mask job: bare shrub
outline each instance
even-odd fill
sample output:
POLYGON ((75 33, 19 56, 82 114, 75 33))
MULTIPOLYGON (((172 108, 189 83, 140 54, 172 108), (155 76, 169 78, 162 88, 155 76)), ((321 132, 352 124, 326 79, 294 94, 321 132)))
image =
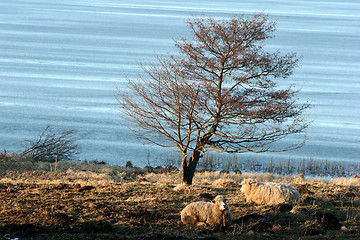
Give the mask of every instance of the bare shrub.
POLYGON ((56 160, 63 161, 69 160, 79 153, 78 146, 79 145, 75 142, 79 139, 75 135, 75 130, 71 129, 62 131, 59 133, 54 133, 51 127, 47 126, 43 132, 37 137, 33 140, 25 140, 26 149, 18 155, 23 157, 29 155, 36 161, 47 161, 52 162, 56 160))

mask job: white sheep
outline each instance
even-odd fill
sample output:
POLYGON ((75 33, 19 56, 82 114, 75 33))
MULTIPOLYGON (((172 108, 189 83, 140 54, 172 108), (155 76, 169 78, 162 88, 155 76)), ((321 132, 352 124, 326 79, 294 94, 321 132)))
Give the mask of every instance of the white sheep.
POLYGON ((242 188, 241 186, 241 191, 245 194, 247 202, 253 202, 257 204, 261 204, 274 205, 286 203, 292 203, 300 199, 300 194, 292 185, 270 182, 262 183, 257 181, 253 179, 246 179, 241 182, 242 188))
POLYGON ((194 202, 186 206, 181 212, 181 219, 184 224, 189 225, 193 225, 205 227, 208 226, 214 227, 225 228, 232 224, 233 218, 230 210, 225 200, 222 196, 216 196, 213 202, 194 202))

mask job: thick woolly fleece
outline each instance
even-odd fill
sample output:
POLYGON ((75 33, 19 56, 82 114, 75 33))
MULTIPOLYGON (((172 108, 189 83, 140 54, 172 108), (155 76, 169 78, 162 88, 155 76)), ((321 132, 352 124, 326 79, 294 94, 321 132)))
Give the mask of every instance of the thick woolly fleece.
POLYGON ((222 196, 217 196, 214 200, 214 202, 195 202, 188 205, 181 211, 181 219, 183 223, 188 225, 205 226, 209 226, 216 227, 225 228, 232 224, 232 220, 233 221, 231 212, 225 200, 222 196))
POLYGON ((241 191, 245 194, 247 202, 259 204, 274 205, 286 203, 291 204, 295 202, 300 200, 300 194, 292 185, 270 182, 262 183, 257 181, 253 179, 244 179, 241 184, 242 186, 241 191))

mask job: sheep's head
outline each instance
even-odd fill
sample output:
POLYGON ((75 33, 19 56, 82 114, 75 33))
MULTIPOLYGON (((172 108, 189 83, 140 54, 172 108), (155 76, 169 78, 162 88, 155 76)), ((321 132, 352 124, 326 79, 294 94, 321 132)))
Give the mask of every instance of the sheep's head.
POLYGON ((249 179, 251 178, 247 179, 244 179, 241 183, 242 186, 247 185, 256 185, 257 183, 258 182, 254 179, 249 179))
POLYGON ((241 191, 246 194, 246 193, 250 192, 250 191, 253 186, 257 186, 258 184, 256 180, 254 179, 244 179, 241 183, 241 191))
POLYGON ((229 209, 228 204, 227 206, 226 200, 225 198, 219 195, 220 196, 215 197, 215 199, 213 201, 218 207, 221 211, 224 211, 229 209))

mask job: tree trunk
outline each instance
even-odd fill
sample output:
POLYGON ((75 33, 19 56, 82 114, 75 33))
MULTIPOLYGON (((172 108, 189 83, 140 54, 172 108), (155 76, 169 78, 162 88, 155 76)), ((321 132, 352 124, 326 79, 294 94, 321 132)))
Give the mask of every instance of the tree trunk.
POLYGON ((201 157, 201 152, 195 150, 189 160, 188 164, 186 164, 186 160, 183 159, 182 166, 182 182, 188 185, 191 185, 195 173, 196 167, 198 162, 201 157))

